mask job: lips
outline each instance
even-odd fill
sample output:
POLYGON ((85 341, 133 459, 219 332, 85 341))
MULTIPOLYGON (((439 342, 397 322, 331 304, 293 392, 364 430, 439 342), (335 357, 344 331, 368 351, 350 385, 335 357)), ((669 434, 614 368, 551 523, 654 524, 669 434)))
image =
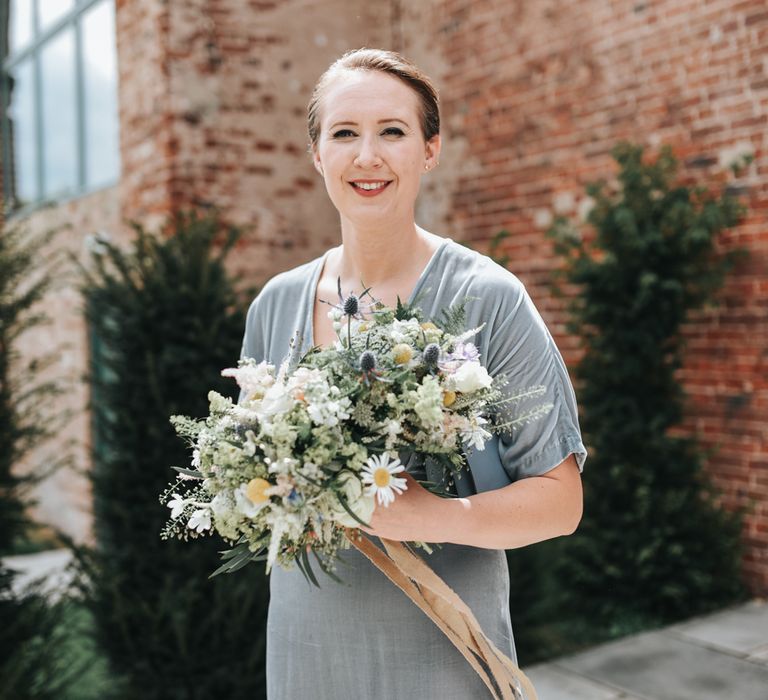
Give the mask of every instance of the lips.
POLYGON ((369 197, 378 195, 386 189, 392 181, 380 180, 356 180, 348 182, 358 195, 369 197))

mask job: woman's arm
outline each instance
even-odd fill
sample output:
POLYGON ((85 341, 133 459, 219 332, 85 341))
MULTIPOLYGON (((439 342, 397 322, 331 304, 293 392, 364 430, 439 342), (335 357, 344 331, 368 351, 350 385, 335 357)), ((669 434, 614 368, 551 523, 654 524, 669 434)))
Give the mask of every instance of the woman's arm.
POLYGON ((583 506, 581 477, 574 456, 570 455, 558 466, 541 475, 521 479, 503 488, 474 495, 469 497, 445 501, 440 511, 444 523, 441 527, 446 536, 446 541, 483 548, 502 549, 513 549, 555 537, 572 534, 577 528, 582 516, 583 506))
POLYGON ((369 533, 386 539, 432 542, 447 542, 491 549, 513 549, 555 537, 574 533, 580 521, 583 507, 581 477, 574 456, 570 455, 560 465, 541 475, 521 479, 503 488, 463 498, 445 499, 430 493, 408 475, 408 490, 401 495, 387 508, 377 506, 371 521, 371 529, 362 528, 369 533))

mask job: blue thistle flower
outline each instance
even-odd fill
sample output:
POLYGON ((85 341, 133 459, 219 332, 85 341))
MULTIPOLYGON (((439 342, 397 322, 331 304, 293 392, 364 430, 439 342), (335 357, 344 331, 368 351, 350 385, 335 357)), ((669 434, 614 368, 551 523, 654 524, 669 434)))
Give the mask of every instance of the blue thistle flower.
POLYGON ((361 370, 367 373, 372 371, 375 369, 377 361, 376 355, 371 350, 365 350, 360 356, 360 366, 361 370))
POLYGON ((344 301, 343 307, 343 311, 345 315, 350 316, 354 316, 358 314, 359 310, 359 301, 357 296, 351 293, 344 301))
POLYGON ((431 367, 437 365, 440 355, 440 347, 435 343, 429 343, 424 349, 422 357, 425 364, 431 367))

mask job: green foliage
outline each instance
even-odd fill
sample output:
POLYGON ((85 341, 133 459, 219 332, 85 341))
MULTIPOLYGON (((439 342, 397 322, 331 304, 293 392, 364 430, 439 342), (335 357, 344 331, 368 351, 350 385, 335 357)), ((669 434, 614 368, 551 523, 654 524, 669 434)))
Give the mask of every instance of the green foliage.
POLYGON ((30 488, 68 461, 65 455, 57 457, 45 454, 36 458, 34 464, 28 466, 23 477, 13 470, 24 459, 29 459, 33 451, 58 432, 69 416, 63 412, 56 414, 45 408, 51 405, 51 399, 63 392, 61 381, 39 379, 40 373, 49 367, 56 355, 50 352, 31 358, 22 357, 17 349, 17 343, 22 334, 46 324, 49 320, 40 310, 40 302, 52 286, 52 279, 60 260, 45 251, 55 235, 55 231, 33 236, 21 225, 4 225, 0 230, 0 555, 14 553, 22 540, 28 525, 24 513, 25 506, 30 504, 30 488))
MULTIPOLYGON (((54 379, 40 379, 39 374, 53 362, 54 352, 31 358, 22 356, 18 349, 18 343, 23 334, 46 324, 48 319, 40 310, 40 303, 53 286, 52 280, 61 259, 47 251, 56 231, 33 236, 22 225, 5 225, 0 228, 0 555, 18 554, 31 527, 25 515, 25 508, 31 504, 29 489, 68 461, 65 445, 58 443, 59 457, 53 457, 38 450, 67 422, 68 414, 50 409, 52 398, 63 392, 63 383, 54 379), (21 477, 16 470, 22 460, 27 461, 25 475, 21 477)), ((84 671, 82 664, 70 663, 63 649, 72 639, 69 629, 60 625, 64 603, 50 603, 36 586, 19 591, 14 584, 15 573, 0 562, 0 700, 41 700, 66 698, 84 671)))
POLYGON ((3 621, 0 631, 0 700, 105 700, 111 696, 112 681, 107 677, 103 662, 86 636, 88 620, 78 602, 66 596, 51 600, 36 583, 21 592, 12 592, 13 572, 0 565, 0 617, 3 621))
POLYGON ((439 325, 446 333, 457 336, 468 330, 465 323, 467 304, 476 299, 476 297, 464 297, 454 305, 450 307, 442 309, 439 317, 437 321, 439 325))
POLYGON ((169 236, 148 233, 136 224, 132 250, 124 251, 104 239, 96 241, 91 269, 83 270, 87 320, 91 331, 93 444, 93 489, 96 549, 77 551, 87 601, 94 617, 98 644, 108 656, 112 672, 126 684, 118 697, 165 700, 216 697, 253 699, 264 696, 264 634, 268 581, 261 567, 255 566, 237 576, 207 579, 218 563, 217 542, 211 537, 188 542, 159 539, 169 510, 158 502, 158 496, 173 478, 170 466, 188 463, 187 446, 177 437, 169 419, 172 414, 206 415, 208 390, 232 396, 234 383, 220 376, 221 369, 237 364, 247 310, 226 272, 223 262, 240 236, 235 228, 224 230, 215 218, 188 214, 169 222, 169 236))
POLYGON ((702 469, 703 455, 694 439, 672 435, 670 430, 681 422, 685 395, 674 374, 682 363, 683 343, 680 330, 690 311, 711 302, 735 256, 718 253, 718 234, 739 222, 744 208, 728 194, 714 194, 705 188, 675 184, 677 164, 669 146, 663 147, 654 162, 645 162, 642 147, 620 142, 612 152, 620 167, 618 191, 610 192, 602 181, 587 187, 595 203, 587 218, 596 233, 593 239, 581 238, 564 219, 558 219, 550 231, 565 262, 564 278, 578 288, 572 302, 572 330, 582 338, 585 354, 576 372, 584 436, 591 455, 584 473, 585 514, 577 533, 568 539, 556 578, 565 583, 562 609, 575 610, 611 635, 624 630, 667 623, 730 603, 744 594, 740 576, 740 513, 730 513, 718 507, 717 496, 702 469))
POLYGON ((57 620, 45 598, 37 592, 18 596, 12 589, 14 573, 0 563, 0 618, 4 622, 0 627, 0 700, 57 699, 62 688, 67 686, 68 677, 60 677, 61 659, 54 634, 57 620))

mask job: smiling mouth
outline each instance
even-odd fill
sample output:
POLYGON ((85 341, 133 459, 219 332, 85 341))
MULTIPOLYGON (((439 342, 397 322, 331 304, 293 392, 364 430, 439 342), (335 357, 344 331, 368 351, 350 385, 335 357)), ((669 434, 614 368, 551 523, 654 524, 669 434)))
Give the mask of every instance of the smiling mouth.
POLYGON ((371 182, 351 181, 350 184, 356 189, 365 192, 372 192, 379 191, 385 188, 392 181, 375 181, 371 182))

